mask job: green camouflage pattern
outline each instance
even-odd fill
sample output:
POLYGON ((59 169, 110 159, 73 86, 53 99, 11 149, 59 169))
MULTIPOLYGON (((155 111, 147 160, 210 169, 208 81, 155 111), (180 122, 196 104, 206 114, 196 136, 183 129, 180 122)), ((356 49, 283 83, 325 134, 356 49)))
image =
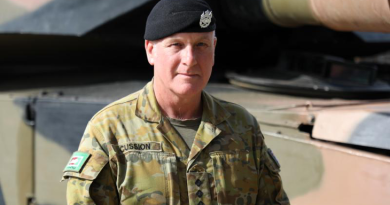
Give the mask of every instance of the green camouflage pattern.
POLYGON ((274 204, 289 204, 288 197, 284 191, 279 173, 279 166, 269 155, 256 119, 243 108, 235 104, 217 99, 205 92, 202 93, 203 112, 201 123, 195 137, 191 150, 187 148, 186 144, 166 119, 162 116, 155 98, 151 81, 141 90, 115 102, 107 106, 96 114, 90 121, 82 138, 78 151, 92 154, 80 172, 64 172, 64 179, 69 178, 67 192, 68 204, 145 204, 152 205, 175 204, 233 204, 244 205, 259 204, 263 205, 274 204))

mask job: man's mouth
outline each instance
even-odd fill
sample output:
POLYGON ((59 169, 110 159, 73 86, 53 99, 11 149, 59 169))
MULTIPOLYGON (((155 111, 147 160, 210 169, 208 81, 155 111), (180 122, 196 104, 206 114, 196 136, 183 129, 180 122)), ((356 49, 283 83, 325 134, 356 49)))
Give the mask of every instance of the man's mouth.
POLYGON ((198 74, 194 74, 184 73, 178 73, 178 75, 188 76, 189 77, 193 77, 198 76, 198 74))

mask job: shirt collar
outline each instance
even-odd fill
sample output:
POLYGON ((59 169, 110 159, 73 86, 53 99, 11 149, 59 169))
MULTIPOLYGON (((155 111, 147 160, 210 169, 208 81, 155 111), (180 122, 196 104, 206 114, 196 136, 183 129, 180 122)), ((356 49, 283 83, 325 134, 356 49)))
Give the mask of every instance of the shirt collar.
MULTIPOLYGON (((162 116, 161 112, 154 93, 153 86, 153 81, 151 81, 142 89, 138 97, 136 107, 135 114, 140 118, 146 121, 153 122, 161 122, 162 116)), ((202 117, 202 121, 212 123, 210 124, 217 125, 229 118, 231 114, 222 106, 220 101, 215 99, 215 98, 206 92, 202 90, 202 98, 203 108, 202 117)))
POLYGON ((162 117, 161 112, 156 99, 153 88, 153 80, 147 84, 141 91, 139 94, 137 101, 135 113, 138 117, 146 121, 153 122, 160 122, 162 117))

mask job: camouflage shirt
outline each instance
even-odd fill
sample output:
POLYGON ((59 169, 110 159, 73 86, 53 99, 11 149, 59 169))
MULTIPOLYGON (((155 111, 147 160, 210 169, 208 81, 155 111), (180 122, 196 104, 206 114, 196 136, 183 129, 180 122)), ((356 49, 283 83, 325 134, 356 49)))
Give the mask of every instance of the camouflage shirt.
POLYGON ((83 166, 79 171, 64 171, 64 178, 69 178, 67 189, 67 196, 68 204, 76 205, 99 204, 189 204, 193 205, 212 204, 238 204, 242 205, 259 204, 289 204, 289 200, 283 189, 281 179, 279 175, 279 165, 271 156, 265 144, 256 119, 240 106, 220 100, 204 92, 202 94, 203 111, 201 123, 197 132, 191 150, 173 128, 168 121, 163 118, 155 98, 152 83, 148 83, 145 88, 107 106, 96 114, 90 121, 82 138, 78 151, 89 155, 83 166))

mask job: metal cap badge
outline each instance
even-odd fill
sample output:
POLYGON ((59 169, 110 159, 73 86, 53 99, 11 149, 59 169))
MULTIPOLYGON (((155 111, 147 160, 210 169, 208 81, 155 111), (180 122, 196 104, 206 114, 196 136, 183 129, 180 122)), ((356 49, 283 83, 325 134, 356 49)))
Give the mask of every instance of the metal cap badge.
POLYGON ((200 22, 200 27, 202 28, 206 28, 210 25, 212 17, 212 11, 207 10, 201 15, 200 22))

